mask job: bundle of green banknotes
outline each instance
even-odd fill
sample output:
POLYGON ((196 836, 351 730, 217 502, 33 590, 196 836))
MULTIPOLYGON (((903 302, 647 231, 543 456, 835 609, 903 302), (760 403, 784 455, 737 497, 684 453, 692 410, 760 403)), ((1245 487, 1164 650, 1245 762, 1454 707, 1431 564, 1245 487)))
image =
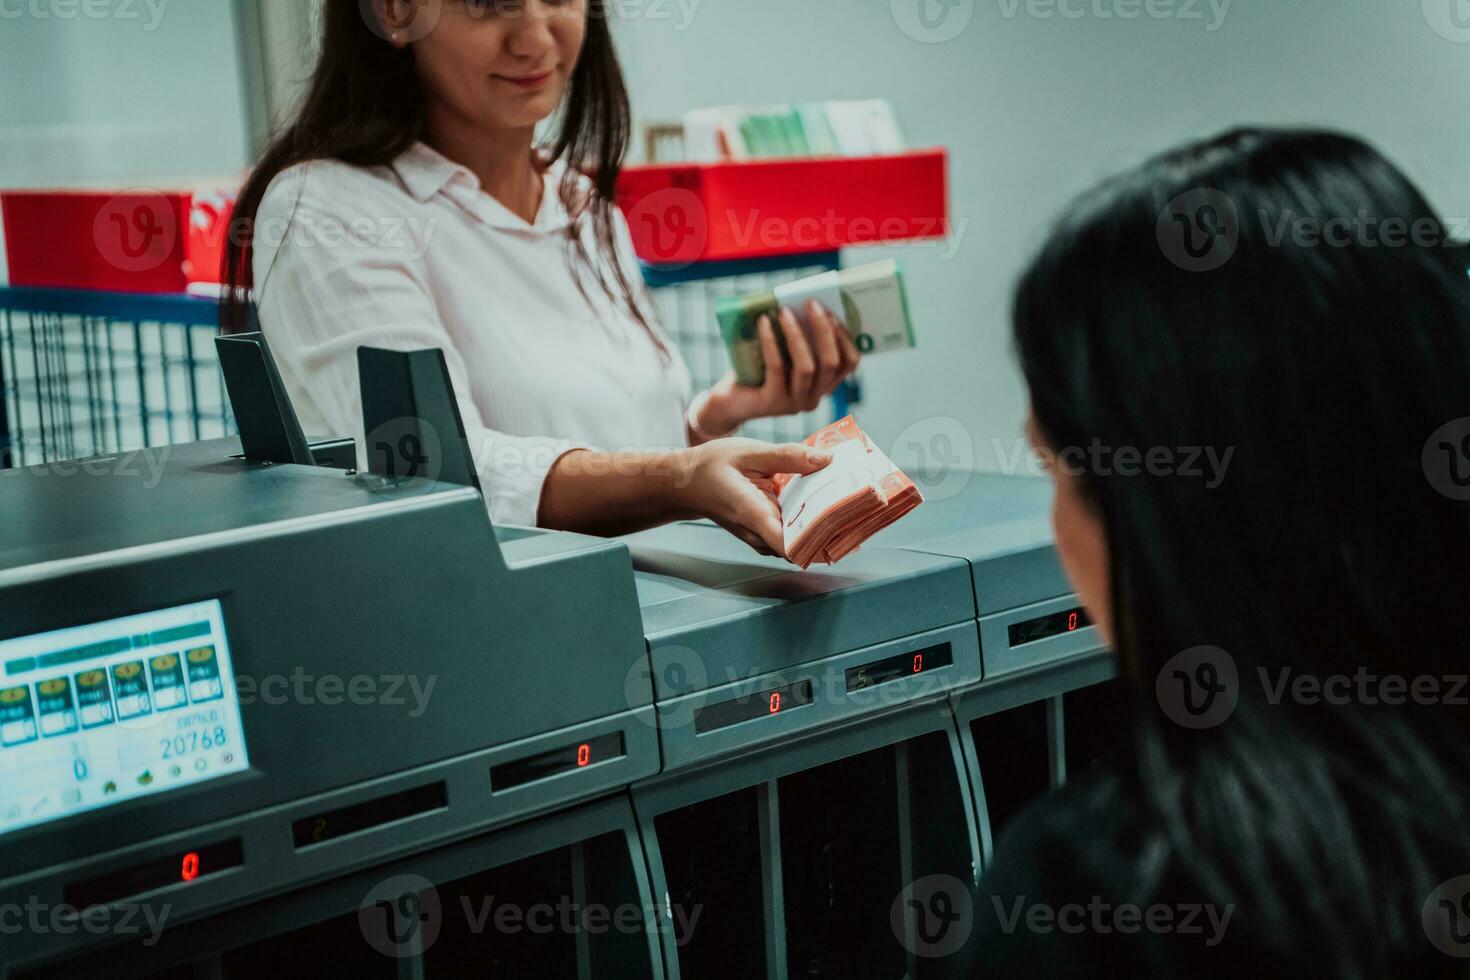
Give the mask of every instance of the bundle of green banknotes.
POLYGON ((916 344, 902 270, 896 261, 889 260, 801 279, 752 295, 722 298, 716 302, 716 317, 739 383, 759 386, 765 379, 765 365, 756 328, 762 315, 770 318, 784 358, 788 356, 777 318, 782 307, 791 308, 808 332, 811 328, 805 313, 807 303, 814 299, 842 321, 860 353, 866 356, 891 350, 911 348, 916 344))

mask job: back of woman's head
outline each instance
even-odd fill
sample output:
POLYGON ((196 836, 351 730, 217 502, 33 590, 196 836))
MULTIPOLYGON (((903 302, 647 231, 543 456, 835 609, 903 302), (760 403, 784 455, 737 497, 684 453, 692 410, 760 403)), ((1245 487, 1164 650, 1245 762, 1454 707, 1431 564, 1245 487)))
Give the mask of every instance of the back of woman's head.
POLYGON ((1463 250, 1451 245, 1429 204, 1404 175, 1364 142, 1334 133, 1243 130, 1167 153, 1089 193, 1061 223, 1021 280, 1015 302, 1015 335, 1038 429, 1051 449, 1084 448, 1078 480, 1107 537, 1115 645, 1141 696, 1132 772, 1193 880, 1282 950, 1303 943, 1334 951, 1336 971, 1374 973, 1427 944, 1417 913, 1440 880, 1470 871, 1464 720, 1465 628, 1470 596, 1462 564, 1470 549, 1470 289, 1463 250), (1182 716, 1180 700, 1209 693, 1199 685, 1228 686, 1212 718, 1182 716))

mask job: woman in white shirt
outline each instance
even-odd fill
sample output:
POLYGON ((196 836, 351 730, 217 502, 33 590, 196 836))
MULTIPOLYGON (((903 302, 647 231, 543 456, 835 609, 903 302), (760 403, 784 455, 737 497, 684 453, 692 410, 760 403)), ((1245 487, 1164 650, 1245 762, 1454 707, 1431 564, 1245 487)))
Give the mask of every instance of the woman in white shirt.
POLYGON ((710 517, 761 551, 781 554, 783 534, 770 480, 778 472, 809 473, 827 464, 825 453, 728 437, 748 419, 810 410, 857 366, 859 354, 831 312, 814 307, 759 325, 768 378, 760 388, 737 385, 732 374, 692 399, 690 375, 647 301, 625 222, 611 201, 628 138, 630 114, 602 0, 324 0, 322 53, 297 119, 270 146, 239 196, 227 264, 226 331, 248 328, 245 289, 253 289, 259 317, 306 429, 362 436, 356 348, 443 349, 492 515, 497 521, 603 534, 623 533, 676 519, 710 517), (536 126, 560 110, 555 140, 536 145, 536 126))

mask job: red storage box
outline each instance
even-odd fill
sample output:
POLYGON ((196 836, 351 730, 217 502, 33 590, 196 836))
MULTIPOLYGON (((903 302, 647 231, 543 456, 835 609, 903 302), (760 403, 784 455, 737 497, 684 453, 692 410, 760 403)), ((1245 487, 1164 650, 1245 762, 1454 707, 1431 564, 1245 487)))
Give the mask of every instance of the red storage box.
POLYGON ((686 164, 628 167, 618 184, 618 202, 627 217, 637 254, 646 262, 666 265, 834 250, 847 245, 941 238, 948 234, 947 152, 941 148, 878 157, 781 159, 711 164, 686 164))
POLYGON ((142 293, 183 293, 191 282, 218 283, 233 200, 230 194, 183 191, 134 191, 118 192, 69 190, 63 191, 0 191, 10 285, 142 293))

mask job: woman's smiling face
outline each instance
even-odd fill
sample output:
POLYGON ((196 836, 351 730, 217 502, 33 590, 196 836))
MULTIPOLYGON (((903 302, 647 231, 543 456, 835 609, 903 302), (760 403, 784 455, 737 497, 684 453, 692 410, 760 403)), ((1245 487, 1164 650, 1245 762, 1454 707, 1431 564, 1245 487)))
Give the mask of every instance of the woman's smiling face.
POLYGON ((554 112, 568 89, 584 43, 589 0, 386 0, 383 10, 384 26, 411 40, 418 71, 431 107, 476 127, 495 130, 531 129, 554 112))

